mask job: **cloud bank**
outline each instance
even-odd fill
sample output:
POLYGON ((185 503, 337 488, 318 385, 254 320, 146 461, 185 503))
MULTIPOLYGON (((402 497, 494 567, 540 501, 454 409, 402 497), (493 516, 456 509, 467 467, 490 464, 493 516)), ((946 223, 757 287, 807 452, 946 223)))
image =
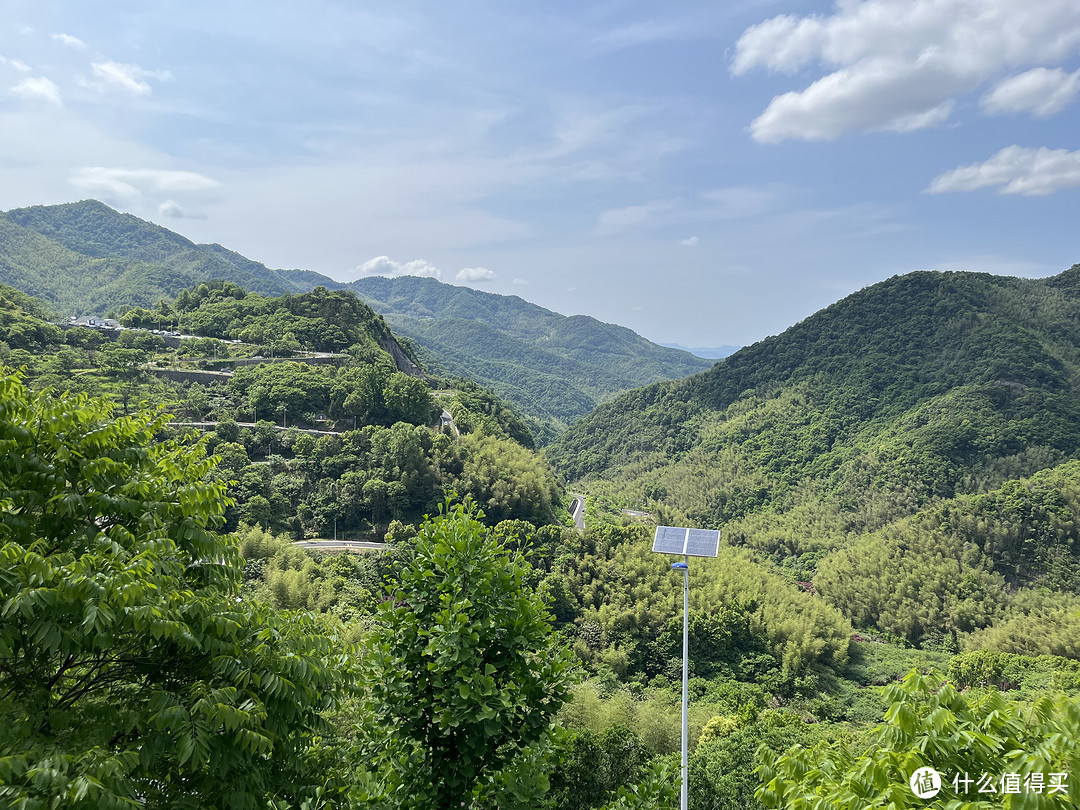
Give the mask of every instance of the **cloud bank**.
POLYGON ((406 262, 400 262, 393 260, 386 256, 377 256, 365 262, 357 267, 358 277, 379 276, 395 277, 408 276, 430 277, 437 279, 441 279, 441 272, 437 267, 423 259, 416 259, 406 262))
MULTIPOLYGON (((843 0, 831 16, 779 15, 747 29, 739 38, 730 71, 738 77, 756 69, 792 74, 819 65, 828 72, 804 89, 777 95, 749 127, 758 142, 773 143, 789 139, 822 140, 862 131, 887 130, 906 132, 941 125, 951 117, 957 96, 972 91, 1011 68, 1053 65, 1080 51, 1080 5, 1071 0, 865 0, 843 0)), ((991 107, 1060 110, 1063 96, 1071 97, 1062 76, 1039 74, 1025 77, 1020 85, 991 92, 991 107)))
POLYGON ((1030 112, 1039 117, 1049 117, 1063 110, 1080 91, 1080 70, 1069 74, 1060 68, 1036 68, 1004 80, 982 98, 981 108, 989 114, 1003 114, 1030 112))
POLYGON ((495 274, 492 270, 482 267, 475 267, 473 268, 463 268, 455 275, 455 280, 461 282, 483 282, 490 281, 495 279, 495 274))
POLYGON ((968 192, 998 186, 1000 193, 1028 196, 1044 196, 1069 188, 1080 187, 1080 151, 1042 148, 1034 149, 1012 145, 1001 150, 985 162, 957 168, 936 177, 927 189, 928 193, 968 192))
POLYGON ((85 167, 74 173, 69 180, 72 185, 84 192, 102 196, 128 205, 146 193, 155 192, 199 192, 217 188, 220 184, 211 178, 195 172, 185 171, 96 167, 85 167))

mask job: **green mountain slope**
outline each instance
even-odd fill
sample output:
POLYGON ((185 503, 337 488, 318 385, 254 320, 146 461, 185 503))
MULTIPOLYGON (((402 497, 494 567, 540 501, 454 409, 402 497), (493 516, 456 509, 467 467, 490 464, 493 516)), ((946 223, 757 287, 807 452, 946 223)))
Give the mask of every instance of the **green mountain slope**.
POLYGON ((585 316, 563 316, 513 296, 503 296, 445 284, 434 279, 413 277, 391 278, 374 277, 357 280, 349 285, 391 324, 395 331, 413 341, 430 364, 451 375, 466 375, 504 396, 527 414, 560 430, 619 391, 661 380, 683 377, 709 367, 713 363, 682 351, 655 345, 625 327, 607 324, 585 316))
MULTIPOLYGON (((588 377, 591 367, 538 349, 524 341, 504 335, 482 323, 460 319, 419 322, 404 320, 399 316, 390 315, 385 318, 398 334, 408 334, 429 367, 441 369, 450 376, 466 374, 474 379, 491 381, 491 388, 532 414, 556 422, 578 418, 593 409, 595 402, 588 377), (476 357, 476 346, 489 346, 486 356, 476 357)), ((623 389, 634 387, 624 382, 623 389)))
POLYGON ((811 501, 842 503, 876 524, 930 500, 993 485, 1076 455, 1080 446, 1080 400, 1077 389, 1080 350, 1080 267, 1049 280, 1028 280, 961 273, 917 273, 888 280, 846 298, 775 337, 745 348, 704 374, 631 392, 591 413, 550 449, 551 457, 569 479, 592 477, 615 481, 640 502, 668 507, 697 522, 715 525, 763 511, 784 512, 811 501))
POLYGON ((0 215, 5 231, 18 249, 0 259, 0 280, 80 311, 102 311, 120 305, 151 305, 162 297, 171 298, 202 280, 222 279, 267 296, 310 290, 315 286, 341 287, 330 279, 306 271, 275 271, 219 245, 199 245, 171 231, 128 214, 122 214, 97 201, 87 200, 76 203, 15 209, 0 215))
POLYGON ((937 443, 935 451, 961 468, 977 467, 998 453, 1017 452, 1036 443, 1075 453, 1078 440, 1076 382, 1080 359, 1080 265, 1052 280, 1030 280, 961 273, 918 273, 890 279, 844 299, 782 333, 741 350, 704 374, 631 392, 597 410, 561 440, 551 452, 571 478, 607 473, 658 452, 667 462, 678 462, 708 439, 710 448, 728 445, 733 422, 742 424, 741 445, 755 444, 755 436, 781 443, 758 457, 768 468, 783 469, 787 483, 837 467, 829 453, 841 453, 855 438, 908 438, 922 445, 937 443), (974 408, 1005 421, 994 436, 971 435, 958 428, 974 408), (762 418, 767 411, 776 419, 766 435, 762 418))
POLYGON ((1039 602, 1031 586, 1074 592, 1080 563, 1076 516, 1080 450, 1080 264, 1052 279, 1031 280, 966 273, 916 273, 890 279, 854 294, 772 338, 742 350, 703 374, 629 392, 591 412, 548 448, 549 458, 568 480, 582 479, 598 502, 650 511, 661 522, 722 528, 729 543, 754 548, 799 581, 808 581, 855 623, 917 641, 971 633, 998 622, 1062 638, 1077 624, 1058 597, 1052 610, 1039 602))
POLYGON ((0 281, 50 302, 63 311, 71 313, 90 312, 102 313, 113 308, 118 300, 149 304, 162 297, 170 298, 196 281, 195 277, 186 272, 143 262, 108 256, 96 258, 77 253, 57 242, 30 229, 22 227, 0 215, 0 281))

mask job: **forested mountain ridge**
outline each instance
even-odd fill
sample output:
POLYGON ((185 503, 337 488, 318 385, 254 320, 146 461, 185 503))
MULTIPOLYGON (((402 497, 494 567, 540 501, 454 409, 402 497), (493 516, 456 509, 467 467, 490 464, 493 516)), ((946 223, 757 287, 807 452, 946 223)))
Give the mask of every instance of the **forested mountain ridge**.
MULTIPOLYGON (((723 528, 729 543, 757 549, 798 580, 809 581, 859 627, 886 629, 911 641, 975 631, 1009 615, 1022 624, 1038 613, 1027 588, 1037 586, 1068 594, 1080 564, 1073 504, 1080 468, 1068 461, 1080 458, 1080 264, 1054 278, 1034 280, 965 273, 921 272, 895 277, 849 296, 778 335, 743 349, 702 375, 632 391, 594 410, 548 449, 549 458, 568 480, 582 479, 596 498, 651 511, 658 520, 723 528), (935 509, 964 498, 986 498, 978 508, 960 501, 947 514, 966 514, 961 531, 935 509), (906 594, 903 607, 882 605, 883 594, 906 594)), ((1029 630, 1060 638, 1060 627, 1029 630)))
POLYGON ((344 532, 382 537, 390 520, 415 519, 439 507, 449 491, 482 503, 491 520, 527 518, 545 523, 562 515, 561 490, 520 417, 498 398, 468 381, 439 381, 426 376, 379 316, 350 291, 316 288, 311 292, 272 298, 247 292, 228 281, 203 282, 152 309, 133 307, 121 314, 122 330, 50 323, 47 304, 0 284, 0 365, 21 369, 24 378, 34 389, 109 395, 126 415, 140 403, 158 405, 177 417, 180 434, 192 424, 210 432, 210 443, 221 458, 216 475, 230 482, 230 528, 241 520, 300 536, 344 532), (178 324, 194 337, 176 337, 178 324), (443 423, 444 410, 453 414, 453 425, 443 423), (160 327, 171 332, 168 345, 160 327))
MULTIPOLYGON (((808 428, 801 454, 809 462, 866 429, 882 428, 921 404, 949 394, 975 396, 983 405, 1008 418, 1018 415, 1029 434, 996 437, 1000 450, 1020 451, 1025 444, 1045 444, 1069 455, 1077 450, 1078 401, 1074 396, 1080 368, 1080 265, 1052 279, 1033 280, 968 273, 919 272, 890 279, 851 295, 775 336, 740 350, 710 370, 681 381, 668 382, 633 391, 597 409, 560 440, 550 453, 570 478, 603 474, 653 452, 675 462, 698 445, 705 423, 739 403, 779 400, 799 389, 821 413, 808 428)), ((957 461, 974 459, 980 448, 964 447, 962 435, 950 451, 957 461)))
POLYGON ((218 278, 266 296, 311 290, 314 286, 341 287, 331 279, 307 272, 274 270, 216 244, 199 245, 176 233, 129 214, 123 214, 94 199, 74 203, 16 209, 0 214, 0 281, 25 290, 69 309, 103 311, 122 305, 151 305, 162 297, 170 298, 199 282, 218 278))
POLYGON ((412 340, 427 366, 446 376, 469 378, 490 389, 520 409, 540 441, 548 441, 591 408, 619 392, 660 380, 682 377, 709 367, 711 361, 651 343, 628 329, 583 316, 565 317, 513 296, 502 296, 422 278, 365 278, 346 286, 311 270, 275 270, 216 244, 197 244, 165 228, 115 210, 93 199, 76 203, 23 208, 0 213, 0 282, 40 297, 67 314, 106 314, 130 306, 151 307, 205 281, 222 280, 268 297, 307 292, 317 287, 353 290, 384 317, 397 333, 412 340))
POLYGON ((411 340, 429 364, 449 375, 466 375, 495 391, 529 414, 562 429, 620 391, 658 381, 682 377, 710 367, 713 363, 680 350, 653 344, 625 327, 603 323, 586 315, 563 316, 517 297, 498 295, 468 288, 448 285, 431 278, 407 277, 394 278, 368 277, 347 285, 385 317, 395 331, 411 340))

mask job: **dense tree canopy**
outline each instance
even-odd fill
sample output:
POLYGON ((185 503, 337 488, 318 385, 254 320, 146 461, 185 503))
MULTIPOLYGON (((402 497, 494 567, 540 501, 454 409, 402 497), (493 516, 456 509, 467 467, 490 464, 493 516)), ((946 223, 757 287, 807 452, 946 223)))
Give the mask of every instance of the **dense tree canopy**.
POLYGON ((886 719, 863 754, 842 743, 824 742, 811 749, 797 746, 781 756, 763 749, 759 770, 763 785, 756 794, 767 808, 813 807, 828 810, 844 808, 920 808, 928 806, 947 808, 1068 808, 1080 803, 1080 754, 1075 741, 1080 738, 1080 699, 1044 696, 1029 704, 1008 700, 996 691, 981 695, 963 695, 938 675, 911 673, 901 683, 885 689, 889 706, 886 719), (919 797, 910 783, 911 775, 928 766, 939 774, 935 796, 919 797))
POLYGON ((0 680, 0 791, 5 805, 27 807, 262 807, 268 799, 300 800, 315 778, 305 771, 304 752, 351 670, 331 630, 308 618, 275 613, 258 604, 237 600, 241 564, 236 546, 214 532, 226 501, 222 484, 205 482, 211 463, 200 444, 156 440, 166 417, 148 412, 119 417, 105 400, 31 393, 6 369, 0 379, 0 680))
MULTIPOLYGON (((372 710, 381 718, 388 743, 381 757, 397 769, 397 783, 388 789, 395 807, 452 809, 474 800, 503 807, 529 807, 546 788, 546 778, 533 785, 524 773, 513 773, 515 763, 543 751, 558 709, 568 697, 570 657, 554 636, 543 600, 527 586, 528 567, 519 554, 507 552, 464 505, 456 505, 423 525, 401 560, 394 600, 382 604, 376 625, 365 643, 366 678, 372 697, 372 710), (499 775, 510 770, 510 780, 499 775)), ((544 771, 530 766, 533 781, 544 771)))

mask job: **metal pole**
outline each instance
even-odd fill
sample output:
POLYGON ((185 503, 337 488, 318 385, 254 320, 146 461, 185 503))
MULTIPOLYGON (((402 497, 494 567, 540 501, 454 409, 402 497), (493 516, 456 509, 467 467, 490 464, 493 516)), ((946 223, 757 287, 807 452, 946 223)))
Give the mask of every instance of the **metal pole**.
POLYGON ((681 765, 681 810, 688 810, 688 617, 689 595, 689 574, 688 556, 684 558, 687 564, 684 568, 684 605, 683 628, 683 661, 682 684, 682 742, 681 765))

